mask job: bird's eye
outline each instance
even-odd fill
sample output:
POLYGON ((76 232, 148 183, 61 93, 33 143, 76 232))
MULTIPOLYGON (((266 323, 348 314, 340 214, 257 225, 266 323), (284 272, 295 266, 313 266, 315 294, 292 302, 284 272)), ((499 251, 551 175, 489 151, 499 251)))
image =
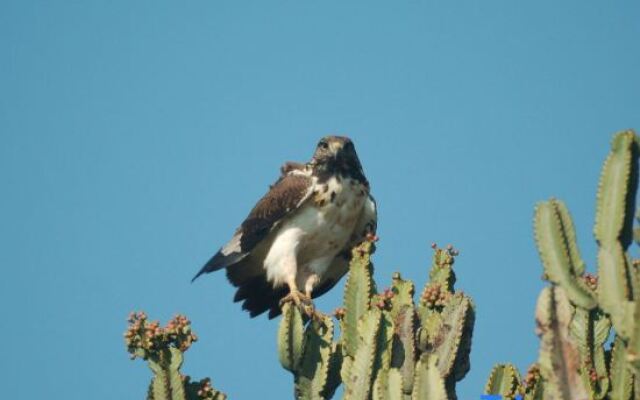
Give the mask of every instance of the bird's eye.
POLYGON ((325 141, 321 141, 318 145, 318 147, 324 150, 327 150, 329 147, 328 143, 325 141))

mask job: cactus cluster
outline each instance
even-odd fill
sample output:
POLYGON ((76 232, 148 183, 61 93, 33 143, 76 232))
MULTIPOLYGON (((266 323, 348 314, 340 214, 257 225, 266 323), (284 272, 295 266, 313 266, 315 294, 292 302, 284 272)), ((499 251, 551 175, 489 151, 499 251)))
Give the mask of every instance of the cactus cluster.
MULTIPOLYGON (((523 377, 513 364, 498 364, 492 370, 484 390, 487 395, 500 395, 505 399, 549 400, 640 400, 640 260, 634 260, 627 251, 633 240, 640 244, 640 228, 633 229, 638 175, 639 138, 631 130, 615 134, 610 153, 604 165, 598 188, 594 234, 598 245, 597 275, 589 274, 579 251, 573 222, 563 201, 553 199, 537 204, 534 220, 535 239, 544 270, 543 278, 551 284, 542 290, 536 306, 536 331, 540 338, 539 357, 523 377)), ((469 357, 475 314, 473 302, 467 295, 454 289, 456 278, 452 267, 458 252, 450 246, 443 249, 433 245, 434 255, 428 281, 414 302, 415 284, 394 273, 389 289, 378 292, 373 276, 372 254, 375 248, 374 237, 353 249, 344 295, 344 304, 330 316, 317 312, 309 313, 290 303, 284 303, 277 336, 280 363, 294 375, 294 398, 308 400, 331 399, 342 384, 345 400, 456 400, 455 386, 470 369, 469 357)), ((154 375, 146 398, 156 400, 224 400, 226 396, 212 387, 209 378, 194 383, 180 372, 184 352, 197 340, 186 317, 178 315, 164 327, 150 321, 144 313, 131 313, 124 340, 131 357, 145 359, 154 375)))
POLYGON ((181 315, 176 316, 163 327, 156 321, 149 321, 147 315, 143 312, 131 313, 128 319, 128 327, 124 335, 126 347, 132 359, 141 358, 146 361, 154 376, 149 386, 147 400, 225 400, 227 396, 211 387, 210 379, 206 378, 196 382, 191 382, 190 377, 181 374, 180 369, 183 362, 183 353, 188 350, 197 339, 196 335, 192 332, 190 322, 187 318, 181 315))
MULTIPOLYGON (((598 245, 597 276, 585 273, 585 263, 580 256, 573 224, 566 206, 555 198, 537 205, 534 218, 535 238, 544 270, 544 278, 551 284, 540 293, 536 309, 537 332, 541 341, 538 362, 532 365, 523 381, 514 365, 500 364, 495 366, 484 389, 486 394, 499 394, 509 398, 519 395, 526 399, 565 400, 602 399, 621 400, 640 399, 640 271, 637 264, 626 251, 634 238, 633 223, 638 177, 638 138, 632 130, 615 134, 610 153, 604 164, 598 188, 594 234, 598 245), (612 329, 614 333, 612 345, 607 345, 612 329)), ((635 238, 640 237, 640 232, 635 232, 635 238)))
POLYGON ((469 355, 475 315, 472 300, 461 292, 454 291, 455 275, 452 268, 457 252, 452 248, 441 249, 434 246, 434 255, 430 278, 416 304, 414 300, 414 284, 395 273, 390 288, 378 293, 373 277, 373 267, 370 256, 375 247, 373 241, 367 241, 354 249, 344 293, 344 305, 335 312, 336 324, 331 316, 319 314, 309 320, 296 306, 285 304, 278 334, 278 350, 282 366, 293 373, 296 399, 330 399, 340 385, 344 384, 344 400, 456 399, 455 385, 469 370, 469 355))

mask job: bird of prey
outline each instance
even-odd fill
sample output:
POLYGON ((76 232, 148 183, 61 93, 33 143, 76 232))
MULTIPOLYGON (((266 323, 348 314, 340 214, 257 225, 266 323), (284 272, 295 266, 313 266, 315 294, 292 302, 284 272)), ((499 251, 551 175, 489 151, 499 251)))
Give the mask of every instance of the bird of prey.
POLYGON ((309 163, 286 162, 281 169, 281 175, 254 207, 232 237, 204 266, 195 277, 224 268, 229 281, 238 288, 234 298, 235 302, 243 301, 243 308, 253 317, 268 311, 270 320, 281 313, 281 303, 291 301, 308 311, 312 299, 330 290, 347 271, 352 248, 376 232, 377 222, 376 205, 352 141, 348 137, 328 136, 320 140, 309 163))

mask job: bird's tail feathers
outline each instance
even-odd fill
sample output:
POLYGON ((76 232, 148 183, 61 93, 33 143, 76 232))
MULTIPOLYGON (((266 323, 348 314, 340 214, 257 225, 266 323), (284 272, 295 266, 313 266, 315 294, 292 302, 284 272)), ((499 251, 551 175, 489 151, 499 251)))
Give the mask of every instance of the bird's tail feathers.
POLYGON ((247 253, 232 253, 228 255, 224 255, 221 251, 218 251, 201 269, 194 277, 192 280, 192 283, 194 281, 203 274, 213 272, 221 269, 226 268, 239 262, 246 257, 247 253))

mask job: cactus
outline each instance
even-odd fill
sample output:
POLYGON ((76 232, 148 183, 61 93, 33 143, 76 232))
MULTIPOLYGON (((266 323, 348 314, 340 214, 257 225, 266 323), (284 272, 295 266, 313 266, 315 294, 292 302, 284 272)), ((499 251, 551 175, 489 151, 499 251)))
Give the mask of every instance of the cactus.
POLYGON ((544 386, 540 372, 538 364, 534 364, 530 366, 524 379, 522 382, 522 391, 524 391, 524 400, 544 400, 544 386))
POLYGON ((484 391, 487 394, 500 395, 504 398, 513 399, 522 392, 520 375, 517 369, 511 364, 496 364, 492 370, 484 391))
MULTIPOLYGON (((456 383, 465 377, 470 367, 469 357, 476 310, 470 298, 454 288, 456 279, 453 265, 458 252, 449 245, 445 250, 433 245, 434 255, 429 275, 430 281, 426 283, 416 305, 414 301, 415 287, 412 281, 404 280, 398 272, 393 274, 390 287, 378 294, 373 275, 371 256, 375 249, 375 237, 371 237, 353 249, 344 291, 344 304, 333 313, 339 324, 339 329, 334 329, 334 319, 317 311, 311 312, 289 303, 284 303, 277 335, 278 356, 282 367, 293 374, 295 399, 308 400, 331 399, 342 384, 345 400, 456 400, 456 383)), ((145 314, 134 314, 130 322, 131 326, 125 335, 129 352, 148 361, 154 375, 147 399, 193 400, 198 399, 221 400, 227 397, 211 387, 209 379, 193 382, 179 373, 184 353, 196 338, 186 317, 178 316, 163 329, 156 322, 148 323, 145 314)))
POLYGON ((165 327, 161 327, 157 321, 150 322, 144 312, 131 313, 128 320, 129 326, 125 334, 125 342, 132 359, 139 358, 145 359, 154 375, 149 388, 147 400, 225 400, 227 396, 211 387, 210 379, 206 378, 198 382, 191 382, 189 377, 183 375, 179 372, 183 362, 183 355, 198 338, 191 330, 190 322, 183 316, 179 315, 172 319, 165 327))
POLYGON ((332 351, 332 343, 334 331, 333 321, 328 316, 320 320, 313 320, 310 324, 310 328, 306 330, 304 338, 303 350, 299 369, 296 375, 296 392, 300 394, 298 397, 306 400, 323 399, 325 395, 326 387, 329 376, 329 370, 332 351))
MULTIPOLYGON (((283 367, 293 373, 296 384, 296 397, 300 399, 315 398, 319 392, 327 399, 331 398, 340 384, 344 384, 344 400, 456 399, 455 384, 469 371, 469 354, 475 313, 473 304, 468 296, 454 290, 455 276, 452 268, 457 252, 451 247, 441 249, 434 246, 433 262, 429 276, 431 281, 425 285, 417 307, 414 301, 415 286, 411 281, 403 280, 399 272, 393 275, 390 288, 377 293, 371 260, 374 243, 368 240, 353 250, 344 296, 344 306, 335 311, 335 315, 340 323, 340 337, 330 345, 325 342, 322 375, 326 372, 328 379, 319 379, 312 394, 308 387, 298 384, 304 375, 303 367, 311 353, 306 349, 308 339, 319 327, 314 319, 304 327, 305 345, 293 337, 301 337, 302 318, 294 307, 284 309, 279 331, 278 345, 283 367), (298 354, 302 354, 300 361, 295 361, 298 354), (290 348, 297 342, 298 349, 290 348)), ((315 356, 313 365, 320 363, 315 356)))
POLYGON ((430 355, 423 352, 416 366, 416 372, 411 400, 445 400, 449 398, 447 392, 444 380, 439 371, 437 364, 437 356, 430 355))
MULTIPOLYGON (((535 239, 544 269, 544 277, 552 285, 542 290, 536 312, 537 331, 541 339, 539 361, 529 371, 521 386, 525 399, 596 399, 627 400, 640 397, 640 390, 633 390, 640 375, 640 278, 637 265, 626 252, 634 237, 633 221, 638 180, 638 139, 633 131, 623 131, 614 136, 610 153, 605 162, 598 188, 594 233, 598 246, 598 276, 585 273, 585 264, 579 253, 573 223, 566 207, 560 200, 554 199, 537 204, 534 221, 535 239), (612 349, 606 350, 605 346, 612 327, 616 331, 612 349)), ((486 388, 487 392, 496 393, 495 376, 503 366, 497 366, 492 373, 486 388)), ((640 241, 640 231, 636 230, 635 238, 640 241)))
POLYGON ((570 335, 569 329, 572 317, 572 310, 568 298, 563 288, 556 286, 544 288, 539 298, 536 313, 536 320, 541 341, 539 363, 541 374, 546 383, 546 388, 551 398, 564 399, 588 399, 587 390, 584 380, 580 377, 580 356, 576 343, 570 335))
POLYGON ((280 324, 278 335, 278 341, 279 359, 283 367, 292 372, 297 371, 302 357, 304 332, 303 318, 301 312, 297 307, 293 307, 290 303, 283 304, 282 316, 284 323, 280 324))

